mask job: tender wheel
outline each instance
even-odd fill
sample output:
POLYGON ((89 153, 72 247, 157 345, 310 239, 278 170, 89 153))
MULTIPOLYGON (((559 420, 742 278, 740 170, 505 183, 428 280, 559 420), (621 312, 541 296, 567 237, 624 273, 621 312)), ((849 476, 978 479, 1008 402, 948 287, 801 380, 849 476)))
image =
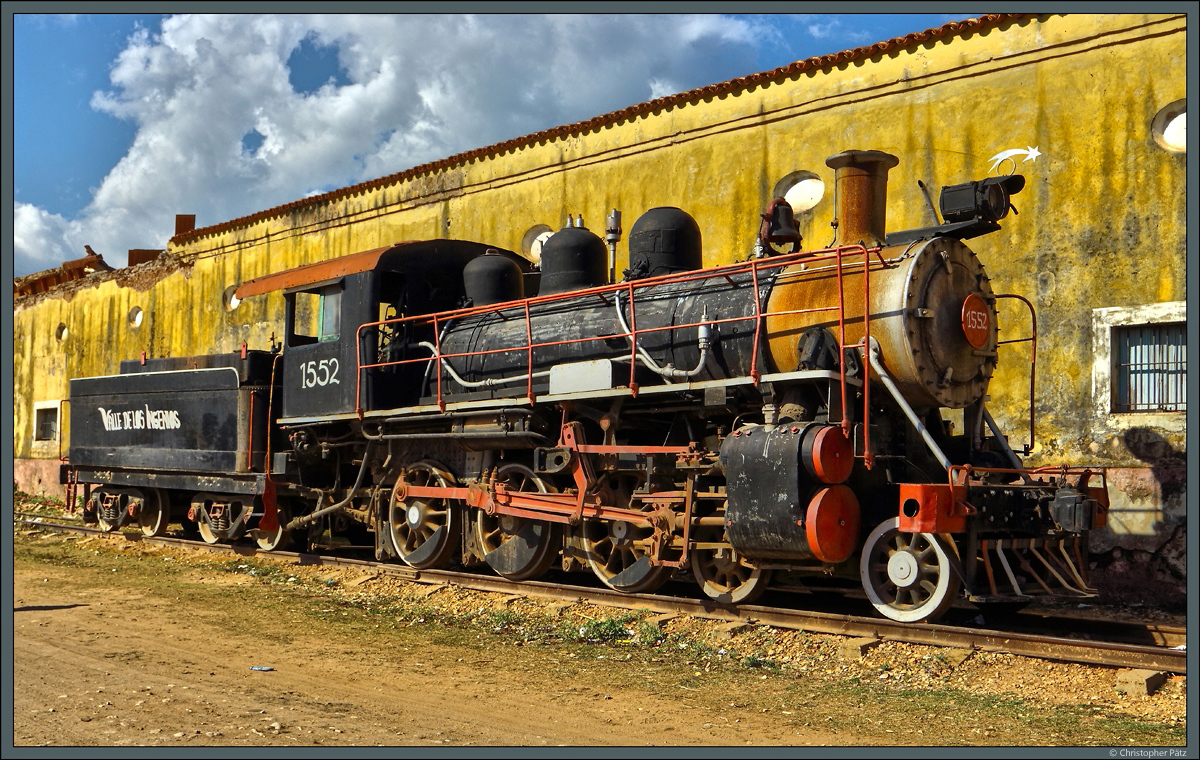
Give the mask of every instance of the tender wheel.
POLYGON ((204 501, 197 511, 203 510, 205 514, 198 514, 196 522, 201 537, 204 542, 210 544, 215 544, 225 541, 233 541, 241 537, 245 530, 245 522, 239 519, 241 511, 248 507, 239 502, 220 502, 204 501))
MULTIPOLYGON (((481 510, 475 523, 475 538, 489 565, 501 576, 517 581, 535 578, 544 574, 555 560, 561 543, 560 535, 553 523, 508 515, 489 515, 481 510)), ((510 464, 499 469, 495 479, 504 482, 510 491, 550 493, 555 490, 528 467, 520 464, 510 464)))
POLYGON ((251 532, 259 549, 266 551, 286 550, 291 547, 293 540, 291 533, 284 527, 291 518, 290 511, 280 500, 277 504, 277 525, 274 531, 265 531, 260 528, 251 532))
MULTIPOLYGON (((719 602, 731 604, 749 603, 761 596, 770 581, 771 571, 750 567, 735 558, 731 548, 715 549, 694 549, 691 553, 691 566, 694 577, 706 595, 719 602)), ((721 540, 721 531, 711 528, 703 528, 696 534, 697 542, 715 542, 721 540)))
POLYGON ((120 528, 122 515, 126 499, 121 498, 114 501, 109 506, 105 506, 104 498, 105 492, 101 491, 96 494, 96 507, 95 512, 99 528, 105 532, 115 532, 120 528))
POLYGON ((210 524, 202 517, 197 522, 197 526, 201 537, 204 542, 210 544, 218 544, 224 537, 222 532, 214 530, 210 524))
POLYGON ((459 511, 454 504, 444 499, 435 499, 411 497, 404 501, 397 501, 396 497, 401 485, 451 487, 454 483, 454 477, 433 462, 421 461, 407 468, 393 491, 388 512, 389 530, 397 555, 409 565, 419 569, 435 568, 447 564, 459 542, 461 527, 459 511))
POLYGON ((622 521, 585 520, 583 526, 583 545, 589 566, 597 577, 606 585, 615 590, 626 593, 648 593, 660 587, 669 577, 670 568, 651 565, 647 550, 648 541, 653 534, 651 527, 640 528, 622 521))
POLYGON ((877 610, 887 617, 900 622, 922 622, 936 619, 952 605, 960 587, 960 581, 952 566, 953 544, 936 534, 925 533, 911 534, 898 531, 898 517, 878 525, 866 540, 860 563, 860 577, 866 594, 877 610))
POLYGON ((149 537, 160 536, 166 533, 170 518, 170 504, 168 495, 162 489, 150 489, 146 493, 142 509, 138 517, 138 524, 142 534, 149 537))

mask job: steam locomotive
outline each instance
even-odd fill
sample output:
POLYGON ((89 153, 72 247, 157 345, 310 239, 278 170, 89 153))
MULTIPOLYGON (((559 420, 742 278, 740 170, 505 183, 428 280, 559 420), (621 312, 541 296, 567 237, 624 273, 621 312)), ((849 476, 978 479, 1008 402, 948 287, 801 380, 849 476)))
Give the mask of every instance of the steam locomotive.
POLYGON ((763 215, 755 254, 742 262, 705 269, 698 223, 680 208, 652 208, 633 224, 628 241, 630 267, 619 283, 611 272, 621 229, 614 211, 603 239, 573 220, 543 243, 539 269, 511 251, 468 241, 440 240, 401 243, 242 282, 235 295, 243 299, 283 290, 285 306, 283 345, 226 354, 122 361, 119 375, 71 380, 69 459, 62 482, 84 490, 85 517, 112 531, 131 524, 154 536, 176 521, 213 544, 250 535, 261 548, 359 546, 417 568, 483 565, 512 580, 536 579, 552 567, 587 572, 618 592, 651 592, 672 577, 690 577, 715 601, 734 604, 756 600, 777 574, 856 578, 879 613, 904 623, 933 620, 961 596, 977 603, 1020 603, 1043 594, 1087 595, 1087 531, 1104 525, 1108 497, 1103 469, 1077 467, 1025 469, 985 406, 999 354, 997 299, 983 265, 963 241, 998 229, 1025 180, 1017 174, 942 188, 942 222, 930 228, 885 233, 887 173, 899 160, 886 152, 857 150, 835 154, 836 243, 804 252, 788 202, 777 198, 763 215), (946 417, 961 409, 960 431, 946 417))

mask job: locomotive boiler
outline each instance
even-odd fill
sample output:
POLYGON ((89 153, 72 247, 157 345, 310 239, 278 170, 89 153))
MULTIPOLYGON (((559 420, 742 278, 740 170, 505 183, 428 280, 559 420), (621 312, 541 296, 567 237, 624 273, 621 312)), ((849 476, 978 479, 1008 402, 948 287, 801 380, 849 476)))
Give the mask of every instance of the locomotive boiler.
POLYGON ((88 510, 113 527, 112 515, 179 511, 209 540, 229 540, 248 529, 268 549, 300 536, 309 546, 362 545, 418 568, 476 564, 518 581, 550 571, 588 571, 619 592, 650 592, 672 577, 691 577, 712 599, 730 604, 753 601, 775 576, 853 578, 881 614, 910 623, 937 618, 963 593, 973 603, 1020 603, 1041 594, 1087 595, 1086 532, 1103 524, 1107 500, 1103 470, 1075 467, 1026 470, 987 410, 988 387, 999 357, 996 294, 980 260, 964 241, 998 229, 1024 179, 1000 177, 943 188, 939 225, 889 234, 885 228, 887 172, 899 159, 878 151, 845 151, 826 162, 836 171, 836 242, 825 249, 802 251, 788 205, 776 198, 763 216, 756 256, 733 264, 704 269, 701 227, 681 208, 651 208, 632 225, 624 280, 609 282, 610 259, 620 231, 611 219, 606 241, 573 221, 545 242, 539 270, 511 251, 461 240, 403 243, 248 281, 236 291, 240 299, 282 290, 286 307, 282 350, 247 353, 272 369, 256 381, 257 412, 232 415, 241 475, 209 473, 213 488, 166 461, 167 472, 150 473, 131 448, 163 444, 138 438, 107 449, 93 445, 89 401, 73 393, 71 465, 65 478, 88 485, 88 510), (942 415, 962 409, 958 432, 942 415))

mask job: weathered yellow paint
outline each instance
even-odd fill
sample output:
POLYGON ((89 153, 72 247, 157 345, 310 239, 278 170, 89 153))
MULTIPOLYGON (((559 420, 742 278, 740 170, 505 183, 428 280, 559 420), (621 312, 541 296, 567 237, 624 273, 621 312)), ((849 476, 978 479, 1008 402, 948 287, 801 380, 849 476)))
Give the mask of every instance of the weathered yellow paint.
MULTIPOLYGON (((774 183, 797 169, 813 171, 826 183, 825 199, 798 219, 807 247, 823 247, 832 240, 833 176, 824 159, 849 148, 894 152, 902 161, 890 174, 887 227, 894 231, 933 223, 916 181, 935 187, 987 176, 990 156, 1011 148, 1037 147, 1043 156, 1017 167, 1029 180, 1002 232, 968 242, 985 263, 996 291, 1022 293, 1037 304, 1039 319, 1037 416, 1042 447, 1034 463, 1084 458, 1134 464, 1126 452, 1089 446, 1091 308, 1183 299, 1186 159, 1158 148, 1149 130, 1159 108, 1185 96, 1185 16, 1127 14, 1045 16, 981 33, 971 33, 757 86, 736 94, 706 97, 562 138, 551 138, 442 170, 295 209, 221 233, 202 235, 168 251, 192 264, 141 292, 109 283, 80 291, 69 301, 47 297, 15 313, 15 456, 45 456, 32 448, 32 402, 66 397, 68 377, 116 373, 120 359, 236 350, 243 343, 263 349, 282 333, 282 297, 277 293, 250 299, 229 312, 221 299, 226 286, 254 277, 403 240, 442 238, 472 239, 519 251, 524 232, 538 223, 560 228, 567 214, 583 215, 588 226, 601 234, 608 209, 621 209, 626 230, 649 207, 674 204, 693 214, 702 229, 707 266, 747 258, 774 183), (135 304, 146 312, 141 328, 130 328, 125 317, 135 304), (69 325, 70 337, 59 345, 52 335, 60 321, 69 325)), ((1018 429, 1028 417, 1028 350, 1020 345, 1004 349, 991 393, 991 409, 1002 424, 1018 429)), ((1002 308, 1002 339, 1027 331, 1028 318, 1007 302, 1002 308)), ((628 265, 624 243, 618 247, 618 271, 628 265)), ((1181 448, 1183 435, 1163 434, 1181 448)))

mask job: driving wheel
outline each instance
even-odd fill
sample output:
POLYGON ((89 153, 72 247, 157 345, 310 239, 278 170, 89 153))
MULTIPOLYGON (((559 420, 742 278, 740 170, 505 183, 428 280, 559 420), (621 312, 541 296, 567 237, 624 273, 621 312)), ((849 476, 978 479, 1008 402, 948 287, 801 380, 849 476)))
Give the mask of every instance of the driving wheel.
MULTIPOLYGON (((560 534, 553 523, 508 515, 490 515, 480 510, 475 525, 475 538, 489 565, 501 576, 516 581, 532 579, 544 574, 557 557, 561 542, 560 534)), ((499 468, 495 480, 505 483, 508 491, 549 493, 555 490, 525 465, 511 464, 499 468)))
POLYGON ((404 486, 420 486, 453 487, 454 476, 432 461, 421 461, 405 469, 392 492, 388 513, 390 534, 397 555, 410 566, 420 569, 436 568, 447 564, 459 542, 461 529, 460 510, 448 499, 411 496, 403 501, 396 499, 404 486))
POLYGON ((660 587, 669 577, 670 568, 652 565, 648 554, 650 539, 653 535, 653 527, 639 527, 631 523, 617 520, 610 521, 584 520, 582 527, 582 543, 589 567, 604 584, 615 590, 626 593, 647 593, 660 587))
MULTIPOLYGON (((719 602, 732 604, 753 602, 764 592, 770 580, 770 571, 749 566, 735 556, 732 547, 693 549, 691 553, 691 566, 695 579, 707 596, 719 602)), ((696 538, 698 543, 712 543, 721 541, 723 533, 719 528, 704 527, 697 530, 696 538)))

